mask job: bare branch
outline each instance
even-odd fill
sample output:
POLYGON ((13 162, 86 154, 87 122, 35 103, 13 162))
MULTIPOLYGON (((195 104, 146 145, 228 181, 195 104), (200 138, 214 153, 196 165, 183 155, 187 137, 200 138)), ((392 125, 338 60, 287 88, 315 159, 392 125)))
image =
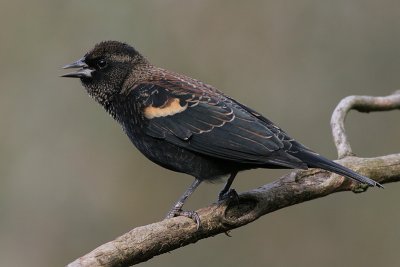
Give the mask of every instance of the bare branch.
MULTIPOLYGON (((196 230, 196 225, 192 220, 185 217, 178 217, 147 225, 136 228, 112 241, 102 245, 68 265, 69 267, 94 266, 128 266, 149 260, 153 257, 176 249, 198 241, 245 225, 269 213, 289 206, 325 196, 336 192, 345 191, 362 192, 366 191, 367 187, 335 174, 319 169, 311 169, 304 171, 294 171, 276 181, 253 190, 240 194, 239 204, 234 201, 225 201, 219 204, 213 204, 197 211, 201 220, 200 230, 196 230)), ((334 139, 340 159, 339 163, 373 179, 382 184, 400 181, 400 154, 396 154, 373 158, 362 158, 354 157, 344 129, 344 121, 348 112, 352 109, 364 112, 400 109, 400 90, 387 97, 351 96, 344 99, 339 103, 332 116, 331 123, 334 139)))
POLYGON ((331 125, 334 142, 336 146, 338 153, 338 158, 340 159, 345 157, 354 155, 351 148, 347 135, 345 131, 344 124, 346 117, 350 110, 354 109, 360 112, 385 111, 397 109, 400 109, 400 89, 391 95, 383 97, 363 96, 349 96, 341 100, 335 109, 332 115, 331 120, 331 125))
MULTIPOLYGON (((335 192, 346 191, 362 192, 367 189, 357 183, 343 177, 318 169, 311 169, 306 171, 294 171, 276 181, 253 190, 240 194, 240 202, 239 206, 234 201, 211 205, 197 211, 201 220, 201 228, 196 231, 196 224, 190 219, 183 217, 178 217, 139 227, 99 247, 68 265, 69 267, 92 266, 128 266, 149 260, 153 257, 196 242, 202 239, 220 234, 247 224, 266 214, 289 206, 325 196, 335 192)), ((366 158, 348 157, 337 162, 364 174, 381 183, 386 183, 400 181, 400 153, 386 156, 374 158, 366 158)))

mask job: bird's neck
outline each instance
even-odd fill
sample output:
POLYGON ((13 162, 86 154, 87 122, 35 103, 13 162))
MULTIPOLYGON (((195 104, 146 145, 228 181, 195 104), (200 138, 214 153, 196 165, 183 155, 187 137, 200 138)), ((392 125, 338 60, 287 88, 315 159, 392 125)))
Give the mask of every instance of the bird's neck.
POLYGON ((127 95, 123 95, 115 95, 112 100, 107 103, 103 106, 110 115, 122 125, 124 129, 132 129, 132 130, 140 128, 143 124, 143 120, 144 120, 139 103, 135 100, 132 94, 127 95))

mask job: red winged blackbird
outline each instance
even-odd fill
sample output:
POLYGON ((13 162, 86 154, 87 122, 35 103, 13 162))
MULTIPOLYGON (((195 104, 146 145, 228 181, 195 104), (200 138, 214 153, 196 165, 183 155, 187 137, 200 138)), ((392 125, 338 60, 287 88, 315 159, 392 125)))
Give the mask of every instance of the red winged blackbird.
POLYGON ((351 170, 321 156, 290 137, 281 129, 268 119, 252 109, 227 96, 213 87, 195 79, 154 66, 131 46, 115 41, 106 41, 98 44, 82 58, 64 68, 79 68, 74 72, 61 76, 79 78, 90 96, 103 106, 121 126, 134 145, 150 160, 168 169, 194 176, 195 180, 170 211, 167 217, 182 215, 193 218, 199 225, 199 219, 195 212, 183 211, 182 207, 185 201, 202 181, 210 181, 225 177, 229 177, 219 196, 219 200, 233 196, 237 193, 230 187, 236 175, 240 171, 257 168, 321 168, 369 185, 382 187, 380 184, 351 170))

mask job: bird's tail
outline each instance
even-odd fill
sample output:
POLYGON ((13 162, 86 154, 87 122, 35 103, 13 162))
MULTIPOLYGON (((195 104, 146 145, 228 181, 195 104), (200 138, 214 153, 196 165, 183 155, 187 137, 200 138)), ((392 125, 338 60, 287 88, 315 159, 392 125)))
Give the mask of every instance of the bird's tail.
POLYGON ((376 186, 382 188, 384 187, 381 184, 371 179, 361 175, 347 168, 328 159, 327 159, 320 155, 311 151, 304 150, 300 150, 294 155, 300 159, 304 162, 311 168, 318 168, 326 170, 345 176, 354 180, 361 183, 367 184, 371 186, 376 186))

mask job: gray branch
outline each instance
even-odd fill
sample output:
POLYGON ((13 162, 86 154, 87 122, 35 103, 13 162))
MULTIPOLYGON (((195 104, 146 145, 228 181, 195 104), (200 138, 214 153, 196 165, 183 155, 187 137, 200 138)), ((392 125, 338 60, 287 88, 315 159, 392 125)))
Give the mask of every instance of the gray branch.
MULTIPOLYGON (((129 232, 99 247, 69 264, 68 267, 89 266, 128 266, 149 260, 153 257, 176 249, 209 237, 246 225, 264 215, 289 206, 325 196, 337 192, 345 191, 362 192, 366 191, 367 187, 335 174, 319 169, 312 169, 304 171, 294 171, 273 182, 253 190, 240 194, 240 205, 233 201, 226 201, 197 210, 201 220, 201 228, 196 231, 196 224, 190 219, 183 217, 178 217, 135 228, 129 232)), ((341 160, 336 161, 383 184, 400 181, 400 153, 373 158, 360 158, 352 156, 351 149, 344 130, 344 120, 347 114, 352 108, 364 112, 400 109, 400 91, 395 94, 385 97, 351 96, 342 100, 336 108, 331 121, 334 138, 341 160)))
POLYGON ((396 109, 400 109, 400 89, 391 95, 383 97, 363 96, 349 96, 341 100, 335 109, 332 115, 331 121, 331 125, 334 142, 336 146, 338 153, 338 158, 340 159, 345 157, 354 155, 351 148, 350 143, 347 136, 345 131, 344 124, 346 117, 350 110, 354 109, 360 112, 387 111, 396 109))

